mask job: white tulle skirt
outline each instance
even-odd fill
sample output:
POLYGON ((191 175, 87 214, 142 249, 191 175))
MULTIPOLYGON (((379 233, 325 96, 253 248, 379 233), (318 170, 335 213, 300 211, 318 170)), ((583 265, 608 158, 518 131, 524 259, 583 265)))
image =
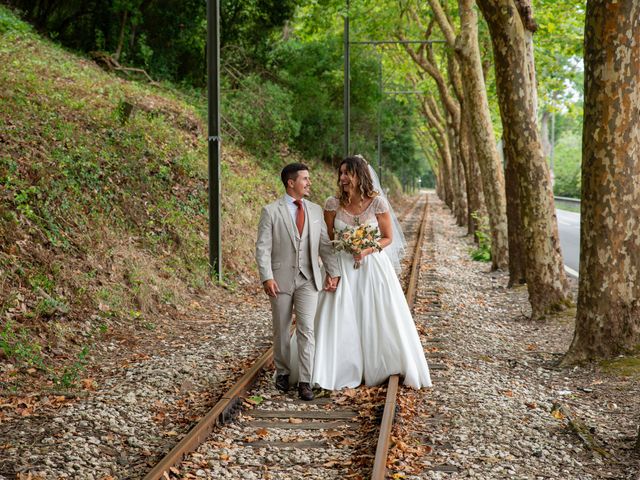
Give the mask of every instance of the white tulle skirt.
MULTIPOLYGON (((312 376, 314 385, 331 390, 357 386, 363 383, 370 386, 383 383, 391 374, 401 374, 404 384, 416 388, 431 386, 430 374, 421 343, 402 289, 391 262, 384 252, 366 256, 358 269, 354 269, 352 256, 343 252, 338 256, 342 269, 342 277, 335 293, 321 292, 315 319, 315 356, 312 376)), ((292 359, 297 359, 297 351, 292 347, 292 359)), ((297 375, 294 368, 290 380, 295 381, 297 375)), ((295 334, 291 346, 296 345, 295 334)), ((291 361, 292 366, 297 365, 297 361, 291 361)))

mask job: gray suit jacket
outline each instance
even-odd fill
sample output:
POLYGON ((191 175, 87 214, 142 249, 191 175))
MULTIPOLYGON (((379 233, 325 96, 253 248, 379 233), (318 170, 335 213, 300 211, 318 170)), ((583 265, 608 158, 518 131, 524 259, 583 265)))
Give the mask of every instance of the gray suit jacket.
MULTIPOLYGON (((263 208, 258 228, 256 247, 256 257, 261 283, 274 278, 282 292, 288 292, 293 290, 294 281, 297 274, 296 265, 296 236, 293 222, 284 196, 263 208)), ((318 290, 323 289, 323 281, 320 268, 319 257, 321 258, 327 273, 333 277, 341 275, 337 258, 329 239, 323 216, 322 208, 316 204, 305 200, 306 212, 306 221, 308 221, 311 260, 315 285, 318 290)))

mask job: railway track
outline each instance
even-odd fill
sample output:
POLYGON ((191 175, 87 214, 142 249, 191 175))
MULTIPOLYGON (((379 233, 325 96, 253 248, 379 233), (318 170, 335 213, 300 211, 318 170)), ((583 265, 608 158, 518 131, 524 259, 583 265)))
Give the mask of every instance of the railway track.
MULTIPOLYGON (((337 392, 321 391, 312 402, 300 401, 291 394, 282 394, 274 388, 272 371, 268 368, 272 362, 273 350, 269 347, 220 400, 190 431, 143 479, 150 480, 181 478, 236 478, 240 479, 315 478, 363 478, 384 479, 398 393, 399 375, 390 376, 387 386, 348 389, 337 392)), ((426 230, 428 206, 426 195, 421 195, 401 216, 409 251, 414 253, 406 259, 401 279, 409 305, 413 305, 420 267, 423 238, 426 230)))

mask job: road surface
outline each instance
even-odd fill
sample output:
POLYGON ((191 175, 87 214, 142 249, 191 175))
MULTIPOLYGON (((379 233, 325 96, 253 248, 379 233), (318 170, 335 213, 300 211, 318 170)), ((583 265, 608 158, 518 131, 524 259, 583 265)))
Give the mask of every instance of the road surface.
POLYGON ((565 265, 565 268, 570 275, 577 277, 579 268, 580 227, 580 214, 559 209, 556 209, 557 220, 561 247, 565 265))

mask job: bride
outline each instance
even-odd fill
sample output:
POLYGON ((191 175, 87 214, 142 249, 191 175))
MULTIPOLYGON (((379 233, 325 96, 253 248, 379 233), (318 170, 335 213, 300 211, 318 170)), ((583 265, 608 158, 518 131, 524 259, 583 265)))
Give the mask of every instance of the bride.
POLYGON ((404 384, 416 388, 431 386, 430 374, 418 334, 396 272, 400 272, 400 261, 404 248, 404 238, 392 210, 383 193, 375 172, 361 156, 351 156, 341 162, 338 178, 339 196, 327 198, 323 214, 332 240, 335 230, 359 224, 377 225, 382 237, 380 241, 383 250, 379 252, 371 248, 354 255, 342 251, 337 253, 342 271, 342 276, 334 293, 321 292, 315 319, 315 355, 312 383, 329 390, 359 386, 363 381, 367 385, 378 385, 387 380, 390 375, 399 374, 404 378, 404 384), (360 261, 360 268, 354 268, 354 261, 360 261))

